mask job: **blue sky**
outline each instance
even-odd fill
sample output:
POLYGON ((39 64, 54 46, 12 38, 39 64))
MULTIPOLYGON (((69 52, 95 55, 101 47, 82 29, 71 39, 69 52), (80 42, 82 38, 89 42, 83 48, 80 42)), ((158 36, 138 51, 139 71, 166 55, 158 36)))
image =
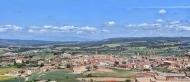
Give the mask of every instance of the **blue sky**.
POLYGON ((11 39, 19 39, 42 40, 64 41, 83 40, 98 40, 107 38, 118 37, 156 37, 160 36, 167 37, 189 37, 190 29, 190 0, 0 0, 0 38, 11 39))

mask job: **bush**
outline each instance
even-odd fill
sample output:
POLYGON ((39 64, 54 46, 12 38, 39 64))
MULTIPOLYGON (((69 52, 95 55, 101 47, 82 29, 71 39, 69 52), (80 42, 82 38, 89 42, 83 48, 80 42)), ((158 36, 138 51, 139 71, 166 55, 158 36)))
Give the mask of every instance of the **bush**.
POLYGON ((131 82, 131 80, 125 80, 125 82, 131 82))
POLYGON ((92 77, 92 74, 87 74, 86 77, 92 77))

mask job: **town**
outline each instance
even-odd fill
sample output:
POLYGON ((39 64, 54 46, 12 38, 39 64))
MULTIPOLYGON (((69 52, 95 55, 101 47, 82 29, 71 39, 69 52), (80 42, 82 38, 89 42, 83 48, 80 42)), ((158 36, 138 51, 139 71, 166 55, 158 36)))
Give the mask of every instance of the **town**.
MULTIPOLYGON (((1 69, 5 69, 12 66, 19 68, 19 70, 15 70, 7 72, 8 73, 1 74, 1 76, 13 76, 17 78, 24 78, 25 82, 30 81, 29 77, 33 74, 36 73, 40 74, 41 73, 58 70, 69 70, 74 74, 83 75, 83 77, 79 76, 74 77, 79 81, 88 82, 121 82, 119 81, 126 82, 189 82, 190 80, 190 52, 180 56, 181 57, 171 56, 162 56, 154 55, 146 56, 138 55, 138 54, 130 57, 124 56, 110 55, 112 54, 106 55, 79 55, 81 54, 74 55, 67 53, 62 53, 58 55, 57 54, 53 57, 49 59, 37 58, 39 59, 33 60, 32 61, 32 56, 26 56, 20 55, 17 53, 12 53, 8 52, 10 53, 6 53, 0 58, 1 64, 1 69), (122 70, 121 75, 118 71, 118 73, 113 71, 116 70, 122 70), (104 72, 109 74, 105 74, 100 74, 104 72), (114 75, 114 74, 118 74, 119 75, 114 75), (131 72, 126 72, 129 71, 131 72)), ((47 80, 37 80, 37 82, 45 82, 49 80, 47 80)), ((55 82, 57 81, 51 80, 48 82, 55 82)))

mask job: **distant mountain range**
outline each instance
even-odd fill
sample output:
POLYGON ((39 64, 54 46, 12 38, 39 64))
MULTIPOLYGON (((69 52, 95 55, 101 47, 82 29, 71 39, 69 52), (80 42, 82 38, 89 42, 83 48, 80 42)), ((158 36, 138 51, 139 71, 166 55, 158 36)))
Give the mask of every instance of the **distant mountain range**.
POLYGON ((99 45, 113 43, 120 43, 127 42, 142 41, 188 41, 186 40, 190 41, 190 37, 127 37, 125 38, 111 38, 98 41, 69 41, 65 42, 57 41, 49 41, 33 40, 19 40, 13 39, 15 40, 9 39, 0 39, 0 47, 18 46, 40 46, 54 44, 74 44, 83 45, 90 46, 99 45))
POLYGON ((19 40, 13 39, 15 40, 9 39, 0 39, 0 47, 4 47, 13 46, 31 46, 44 45, 55 43, 57 43, 52 41, 47 41, 33 40, 19 40))

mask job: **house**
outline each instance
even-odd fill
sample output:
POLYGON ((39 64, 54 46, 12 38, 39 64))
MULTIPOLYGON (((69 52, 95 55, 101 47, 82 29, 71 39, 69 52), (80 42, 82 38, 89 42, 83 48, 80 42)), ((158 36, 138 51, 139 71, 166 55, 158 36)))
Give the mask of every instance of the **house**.
POLYGON ((15 59, 15 63, 23 63, 23 59, 19 58, 20 59, 15 59))
POLYGON ((63 54, 61 54, 61 58, 71 58, 71 54, 65 53, 63 54))
POLYGON ((73 67, 73 69, 74 73, 78 74, 83 73, 87 71, 86 66, 76 66, 78 67, 73 67))

